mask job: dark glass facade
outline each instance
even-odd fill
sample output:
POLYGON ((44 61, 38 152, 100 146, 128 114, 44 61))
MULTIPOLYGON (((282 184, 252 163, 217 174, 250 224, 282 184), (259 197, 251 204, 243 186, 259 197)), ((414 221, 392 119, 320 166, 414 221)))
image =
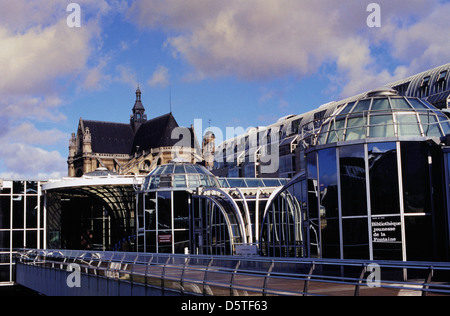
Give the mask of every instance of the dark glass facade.
POLYGON ((426 261, 443 260, 447 257, 448 239, 446 232, 446 222, 438 219, 448 219, 444 198, 442 153, 437 145, 427 142, 412 142, 397 142, 368 143, 313 150, 307 153, 308 168, 307 172, 298 176, 285 186, 266 211, 262 227, 261 248, 264 255, 295 257, 307 257, 353 259, 426 261), (299 247, 303 251, 294 251, 299 247))
POLYGON ((316 136, 310 136, 311 146, 305 148, 306 168, 281 190, 266 210, 262 225, 261 246, 262 254, 275 256, 351 259, 422 261, 448 260, 449 240, 449 184, 448 157, 443 136, 448 134, 450 125, 444 114, 422 100, 382 94, 371 96, 345 105, 323 122, 316 136), (294 216, 299 208, 302 216, 294 216), (300 244, 302 251, 293 251, 300 244))
POLYGON ((0 181, 0 284, 11 284, 14 280, 14 254, 18 249, 27 248, 40 248, 44 247, 46 241, 44 233, 45 226, 44 225, 45 212, 43 200, 41 193, 40 181, 0 181))

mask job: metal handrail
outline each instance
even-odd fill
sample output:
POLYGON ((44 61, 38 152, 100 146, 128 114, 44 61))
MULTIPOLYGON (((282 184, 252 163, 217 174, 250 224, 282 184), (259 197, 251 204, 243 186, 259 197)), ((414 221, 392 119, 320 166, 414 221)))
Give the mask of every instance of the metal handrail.
POLYGON ((176 291, 186 295, 224 295, 228 296, 245 294, 258 295, 334 295, 343 291, 349 295, 359 295, 364 294, 377 295, 391 291, 397 294, 403 290, 423 295, 431 294, 450 295, 450 263, 440 262, 410 262, 347 260, 270 258, 223 256, 129 253, 118 253, 87 251, 46 250, 26 250, 18 252, 17 263, 51 269, 66 270, 70 263, 80 264, 82 274, 91 274, 98 278, 114 279, 124 282, 158 288, 164 291, 176 291), (377 287, 370 287, 367 281, 367 265, 376 263, 384 274, 377 287), (405 274, 421 271, 422 279, 401 279, 405 274), (433 274, 446 273, 441 279, 433 279, 433 274), (390 277, 391 273, 401 277, 390 277), (349 269, 353 272, 348 274, 349 269))

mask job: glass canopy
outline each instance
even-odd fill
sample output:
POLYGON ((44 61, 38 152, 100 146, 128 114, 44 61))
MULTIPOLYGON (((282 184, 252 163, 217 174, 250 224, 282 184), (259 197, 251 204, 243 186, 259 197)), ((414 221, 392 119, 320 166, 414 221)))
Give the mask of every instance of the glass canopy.
POLYGON ((144 191, 149 190, 166 189, 170 188, 175 189, 197 188, 201 186, 208 187, 219 187, 219 183, 215 176, 204 167, 200 165, 182 162, 174 162, 168 164, 159 166, 148 175, 145 179, 143 189, 144 191))
POLYGON ((347 103, 334 115, 333 115, 322 124, 317 140, 318 144, 328 144, 343 141, 350 141, 371 138, 408 137, 442 137, 450 133, 450 125, 448 117, 429 103, 423 100, 416 98, 412 98, 395 95, 375 95, 353 102, 347 103))

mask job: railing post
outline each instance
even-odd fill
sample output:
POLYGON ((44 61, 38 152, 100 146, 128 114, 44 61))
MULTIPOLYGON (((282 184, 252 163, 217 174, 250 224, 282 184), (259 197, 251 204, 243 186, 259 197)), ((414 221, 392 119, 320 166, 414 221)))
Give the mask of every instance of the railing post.
POLYGON ((428 295, 427 290, 429 289, 429 285, 431 281, 433 274, 433 266, 430 266, 427 278, 426 278, 422 291, 422 296, 426 296, 428 295))
POLYGON ((359 292, 360 286, 364 277, 366 273, 366 268, 367 268, 365 264, 363 264, 363 268, 362 270, 359 278, 355 288, 354 296, 359 296, 359 292))
POLYGON ((241 263, 241 262, 239 259, 237 264, 232 274, 230 282, 230 296, 233 296, 233 286, 235 275, 236 275, 241 263))
POLYGON ((263 290, 262 296, 266 296, 266 292, 267 280, 271 273, 273 269, 275 264, 274 260, 273 259, 266 275, 264 279, 263 290))
POLYGON ((167 264, 170 262, 171 258, 171 256, 169 255, 167 260, 164 265, 163 268, 161 276, 161 287, 164 292, 165 286, 165 272, 167 264))
POLYGON ((185 260, 183 267, 183 268, 180 281, 180 289, 183 296, 184 294, 184 276, 186 268, 186 267, 190 261, 190 257, 186 257, 185 260))
POLYGON ((206 284, 207 276, 209 268, 212 266, 214 259, 215 258, 211 258, 205 270, 205 272, 203 282, 203 296, 206 296, 206 286, 205 286, 206 284))
POLYGON ((315 269, 315 262, 313 261, 310 269, 308 273, 308 276, 305 281, 304 286, 303 292, 303 296, 307 296, 307 295, 309 288, 309 282, 313 273, 315 269))

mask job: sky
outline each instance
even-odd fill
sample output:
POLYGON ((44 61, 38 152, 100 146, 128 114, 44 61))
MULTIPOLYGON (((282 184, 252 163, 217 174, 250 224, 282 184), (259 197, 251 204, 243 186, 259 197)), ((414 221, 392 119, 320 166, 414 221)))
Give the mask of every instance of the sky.
POLYGON ((210 125, 214 129, 219 141, 235 136, 226 134, 226 127, 247 129, 251 127, 268 125, 289 114, 300 114, 314 109, 325 103, 342 99, 450 62, 450 0, 377 0, 378 10, 368 12, 368 6, 375 1, 353 0, 139 0, 131 1, 109 0, 0 0, 0 179, 38 179, 59 178, 67 175, 68 146, 71 133, 76 132, 79 119, 128 123, 133 105, 137 86, 142 90, 142 100, 149 119, 172 111, 179 125, 188 127, 196 121, 197 135, 202 135, 210 125), (368 20, 379 22, 379 27, 369 27, 368 20), (68 7, 72 3, 77 3, 79 10, 68 7))

